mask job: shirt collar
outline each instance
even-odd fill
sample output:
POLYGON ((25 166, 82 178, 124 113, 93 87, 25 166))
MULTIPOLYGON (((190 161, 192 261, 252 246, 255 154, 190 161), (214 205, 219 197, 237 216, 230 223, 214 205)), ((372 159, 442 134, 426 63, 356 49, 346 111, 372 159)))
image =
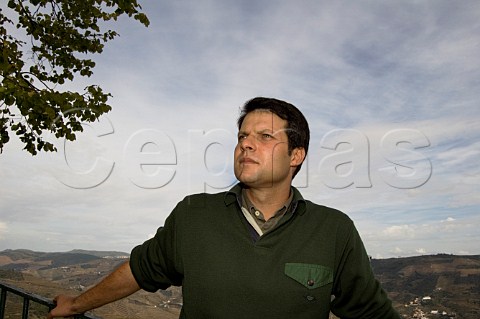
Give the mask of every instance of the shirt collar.
MULTIPOLYGON (((228 206, 236 202, 238 203, 239 207, 242 207, 242 189, 245 187, 240 183, 235 184, 230 190, 226 192, 224 202, 228 206)), ((304 208, 306 202, 301 194, 298 189, 292 186, 293 197, 292 198, 291 204, 299 214, 303 214, 306 210, 301 208, 299 204, 302 203, 304 208)))
MULTIPOLYGON (((241 194, 241 200, 242 206, 246 208, 250 213, 254 213, 257 210, 254 205, 251 201, 246 193, 245 187, 244 189, 243 187, 241 194)), ((289 208, 291 203, 292 203, 293 197, 293 192, 292 190, 289 197, 282 207, 281 207, 277 210, 277 214, 281 211, 286 210, 289 208)))

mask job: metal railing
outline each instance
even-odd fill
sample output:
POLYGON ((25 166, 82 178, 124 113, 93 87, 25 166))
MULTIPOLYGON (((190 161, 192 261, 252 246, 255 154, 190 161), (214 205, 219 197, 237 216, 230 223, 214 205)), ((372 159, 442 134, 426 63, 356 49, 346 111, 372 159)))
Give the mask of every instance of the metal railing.
MULTIPOLYGON (((51 300, 35 294, 27 292, 22 289, 12 286, 3 282, 0 282, 0 290, 1 288, 0 297, 0 319, 4 319, 6 306, 7 296, 7 292, 21 297, 23 298, 22 319, 28 319, 29 315, 30 305, 31 302, 39 304, 47 307, 49 311, 55 307, 55 303, 51 300)), ((74 317, 74 318, 79 319, 99 319, 101 318, 90 315, 86 315, 82 314, 74 317)))

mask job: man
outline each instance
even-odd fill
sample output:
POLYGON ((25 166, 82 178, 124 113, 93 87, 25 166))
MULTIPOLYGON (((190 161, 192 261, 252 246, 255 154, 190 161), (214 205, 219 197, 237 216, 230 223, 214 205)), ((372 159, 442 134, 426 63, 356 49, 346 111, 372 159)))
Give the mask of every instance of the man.
POLYGON ((369 260, 361 240, 351 220, 341 212, 304 200, 298 190, 291 186, 292 180, 300 168, 308 151, 309 135, 308 124, 301 112, 291 104, 272 98, 255 98, 245 104, 238 122, 238 141, 234 153, 234 172, 240 183, 227 192, 216 194, 198 194, 189 196, 179 203, 153 238, 134 248, 129 260, 96 286, 77 297, 60 296, 56 297, 57 307, 51 311, 48 318, 82 313, 133 293, 141 288, 152 292, 174 285, 183 285, 183 307, 179 318, 245 318, 280 319, 303 318, 328 319, 330 310, 340 318, 374 318, 383 319, 400 318, 372 273, 369 260))

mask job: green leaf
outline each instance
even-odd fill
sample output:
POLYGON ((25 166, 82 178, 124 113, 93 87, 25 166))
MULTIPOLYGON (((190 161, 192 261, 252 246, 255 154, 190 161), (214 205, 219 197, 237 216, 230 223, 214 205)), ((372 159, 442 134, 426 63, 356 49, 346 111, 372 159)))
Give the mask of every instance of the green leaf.
POLYGON ((8 128, 15 133, 23 144, 25 150, 34 155, 41 151, 56 151, 55 147, 41 137, 47 130, 60 139, 64 137, 69 140, 75 140, 75 133, 83 130, 81 121, 93 122, 103 114, 111 110, 111 106, 107 104, 111 94, 103 92, 100 86, 94 85, 88 86, 83 93, 61 90, 66 81, 74 81, 76 76, 91 77, 96 65, 91 56, 102 52, 106 43, 114 38, 119 34, 114 30, 105 29, 105 22, 126 15, 148 27, 149 21, 136 0, 8 0, 7 6, 11 9, 11 20, 5 16, 0 8, 0 68, 1 74, 0 91, 1 113, 9 119, 0 121, 0 151, 10 139, 6 133, 8 128), (13 33, 5 25, 15 26, 12 20, 16 21, 16 29, 13 33), (18 110, 20 117, 14 117, 10 110, 18 110), (20 41, 24 38, 29 41, 20 41))

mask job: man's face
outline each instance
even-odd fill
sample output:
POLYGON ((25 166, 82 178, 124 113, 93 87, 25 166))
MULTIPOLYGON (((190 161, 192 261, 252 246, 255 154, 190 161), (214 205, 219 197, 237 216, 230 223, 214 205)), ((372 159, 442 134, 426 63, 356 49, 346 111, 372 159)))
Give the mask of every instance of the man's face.
POLYGON ((272 187, 282 183, 291 183, 291 175, 293 156, 288 154, 288 139, 285 131, 287 122, 276 115, 268 111, 254 111, 247 114, 238 133, 238 142, 235 148, 235 153, 234 172, 237 179, 246 185, 252 187, 272 187))

